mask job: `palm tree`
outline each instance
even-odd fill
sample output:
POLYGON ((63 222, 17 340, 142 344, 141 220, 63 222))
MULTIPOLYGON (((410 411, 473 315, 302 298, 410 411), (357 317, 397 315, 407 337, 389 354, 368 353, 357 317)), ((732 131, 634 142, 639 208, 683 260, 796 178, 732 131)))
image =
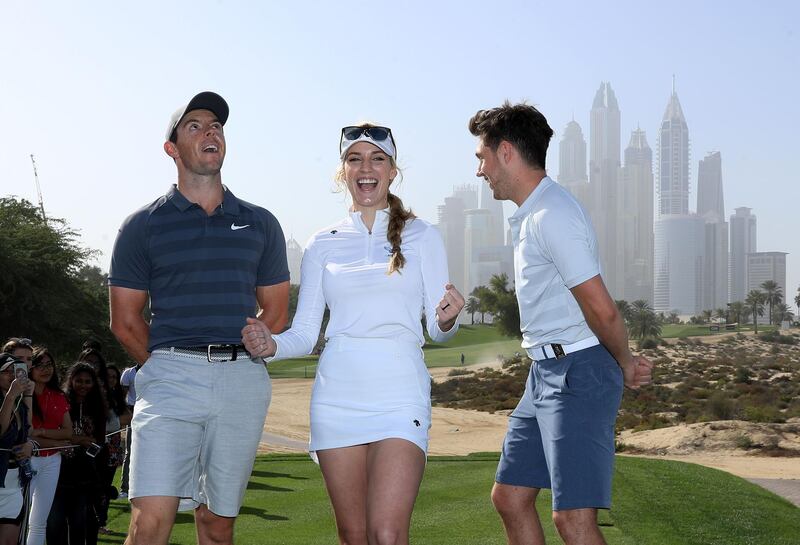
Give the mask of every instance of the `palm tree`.
POLYGON ((715 310, 715 316, 719 322, 726 320, 726 310, 721 308, 719 308, 715 310))
POLYGON ((731 303, 729 308, 730 312, 735 318, 735 322, 739 324, 743 317, 746 318, 744 315, 746 308, 743 302, 739 301, 731 303))
POLYGON ((474 325, 474 314, 479 311, 479 306, 478 301, 474 296, 469 296, 467 302, 465 306, 466 311, 471 314, 471 324, 474 325))
POLYGON ((765 294, 758 290, 751 290, 748 294, 745 303, 752 311, 755 333, 757 333, 757 323, 758 317, 763 315, 764 311, 764 305, 766 298, 765 294))
POLYGON ((783 294, 779 285, 774 280, 767 280, 762 283, 761 287, 765 296, 765 300, 764 302, 769 304, 769 323, 772 325, 773 306, 782 303, 783 299, 783 294))
POLYGON ((800 316, 800 287, 798 287, 797 294, 794 299, 796 305, 798 310, 798 316, 800 316))
POLYGON ((619 312, 626 324, 630 324, 631 319, 632 315, 632 309, 630 304, 625 300, 615 300, 615 303, 619 312))
POLYGON ((787 304, 783 303, 779 303, 774 309, 773 314, 774 320, 777 325, 784 321, 793 321, 794 316, 790 308, 787 304))
POLYGON ((707 323, 711 321, 712 314, 712 310, 706 309, 708 310, 703 310, 701 315, 704 323, 707 323))
POLYGON ((631 317, 630 330, 632 338, 659 337, 661 334, 661 325, 656 314, 647 301, 643 300, 636 300, 631 305, 631 317))
POLYGON ((677 324, 681 323, 678 313, 673 311, 674 312, 670 312, 667 318, 668 323, 673 324, 677 324))
POLYGON ((481 315, 481 324, 485 323, 484 319, 485 313, 490 312, 491 306, 491 300, 493 295, 490 289, 484 285, 482 285, 474 288, 470 295, 477 298, 478 302, 478 311, 481 315))

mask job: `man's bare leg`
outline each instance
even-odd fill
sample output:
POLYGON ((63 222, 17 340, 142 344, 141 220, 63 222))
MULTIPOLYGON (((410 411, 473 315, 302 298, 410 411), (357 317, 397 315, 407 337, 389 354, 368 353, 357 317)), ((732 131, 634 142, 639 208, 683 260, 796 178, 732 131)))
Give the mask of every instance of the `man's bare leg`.
POLYGON ((502 520, 504 525, 509 545, 545 545, 543 532, 535 504, 540 489, 495 483, 491 495, 492 501, 502 520))
POLYGON ((233 545, 233 530, 236 517, 225 517, 217 515, 209 510, 205 504, 201 504, 195 511, 195 521, 198 545, 233 545))
POLYGON ((597 523, 597 509, 587 508, 585 509, 579 509, 556 511, 553 512, 553 520, 562 539, 566 545, 607 545, 597 523))
POLYGON ((179 501, 177 497, 161 496, 137 497, 131 500, 131 516, 128 535, 124 545, 167 545, 177 510, 179 501))

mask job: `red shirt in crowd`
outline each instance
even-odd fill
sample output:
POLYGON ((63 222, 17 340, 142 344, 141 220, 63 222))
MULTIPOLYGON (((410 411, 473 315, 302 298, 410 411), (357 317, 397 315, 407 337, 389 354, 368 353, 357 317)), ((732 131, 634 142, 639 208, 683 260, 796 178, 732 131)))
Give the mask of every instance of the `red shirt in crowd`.
MULTIPOLYGON (((63 422, 64 414, 68 412, 70 407, 65 395, 60 391, 52 390, 51 388, 45 387, 41 395, 35 397, 44 419, 39 418, 35 411, 33 411, 32 420, 33 428, 55 429, 59 429, 63 422)), ((38 456, 48 456, 53 455, 59 452, 58 450, 41 451, 38 456)))

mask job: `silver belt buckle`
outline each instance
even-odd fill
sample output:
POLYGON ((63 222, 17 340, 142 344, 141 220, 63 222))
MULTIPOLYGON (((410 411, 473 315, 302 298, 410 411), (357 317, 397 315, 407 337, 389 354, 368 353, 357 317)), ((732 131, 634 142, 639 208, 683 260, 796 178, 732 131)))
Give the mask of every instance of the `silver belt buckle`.
POLYGON ((220 363, 230 361, 237 361, 238 352, 237 354, 238 349, 235 345, 225 344, 211 344, 207 346, 207 360, 212 363, 220 363), (231 358, 227 359, 212 360, 212 349, 227 349, 231 351, 231 358))

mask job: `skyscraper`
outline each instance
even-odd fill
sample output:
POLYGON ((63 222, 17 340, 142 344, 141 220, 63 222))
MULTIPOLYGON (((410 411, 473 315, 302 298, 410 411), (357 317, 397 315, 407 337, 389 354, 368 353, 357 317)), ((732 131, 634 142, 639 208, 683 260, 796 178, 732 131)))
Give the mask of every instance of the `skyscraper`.
POLYGON ((752 290, 758 290, 763 291, 762 284, 766 281, 770 280, 775 282, 781 290, 783 297, 781 302, 786 303, 786 257, 787 253, 783 252, 753 252, 748 255, 748 277, 747 287, 748 293, 752 290))
POLYGON ((622 258, 620 254, 619 229, 618 223, 619 209, 618 171, 620 166, 620 112, 615 94, 608 82, 602 82, 595 96, 590 116, 590 179, 592 199, 589 211, 597 234, 604 281, 613 297, 617 298, 621 297, 623 290, 622 258))
MULTIPOLYGON (((762 284, 766 281, 770 280, 775 282, 780 289, 783 296, 781 303, 786 303, 786 252, 756 252, 748 254, 747 290, 758 290, 763 292, 762 284)), ((759 323, 766 323, 770 322, 769 315, 770 309, 767 303, 765 308, 764 316, 759 318, 759 323)))
POLYGON ((491 246, 504 246, 504 235, 505 227, 502 201, 494 199, 492 191, 489 186, 486 182, 480 184, 480 208, 489 211, 490 217, 488 239, 491 246))
POLYGON ((709 152, 705 158, 699 161, 698 176, 697 214, 701 216, 708 222, 720 222, 725 220, 722 175, 721 152, 709 152))
POLYGON ((703 255, 704 249, 704 221, 696 215, 666 215, 658 219, 655 224, 654 235, 655 248, 654 257, 654 309, 659 312, 669 313, 674 312, 682 316, 699 314, 702 310, 703 255))
POLYGON ((658 191, 659 215, 654 227, 654 309, 663 312, 676 312, 681 315, 693 315, 702 312, 705 247, 705 228, 703 219, 689 212, 689 140, 688 127, 673 83, 672 93, 662 118, 658 146, 658 191))
POLYGON ((746 207, 735 208, 735 213, 730 216, 730 302, 744 301, 748 292, 748 254, 757 252, 757 229, 756 216, 751 213, 751 209, 746 207))
POLYGON ((304 253, 303 249, 295 239, 291 236, 286 242, 287 261, 289 266, 290 280, 291 284, 299 285, 301 278, 301 265, 303 253, 304 253))
POLYGON ((567 125, 559 145, 559 166, 558 183, 570 191, 575 198, 589 211, 591 210, 590 188, 587 175, 587 146, 580 125, 572 119, 567 125))
POLYGON ((624 153, 625 164, 620 170, 620 182, 622 205, 620 209, 620 228, 622 245, 624 280, 622 298, 628 301, 643 299, 653 305, 653 218, 654 214, 653 197, 652 151, 647 142, 645 132, 640 129, 631 132, 631 139, 624 153))
POLYGON ((699 161, 698 172, 697 214, 705 221, 705 252, 704 261, 703 310, 725 309, 728 301, 729 287, 728 225, 725 218, 722 177, 721 153, 712 151, 699 161))
POLYGON ((466 185, 455 189, 452 197, 445 198, 445 204, 438 207, 438 228, 443 239, 447 253, 448 267, 451 281, 456 285, 459 290, 465 289, 467 279, 464 266, 465 236, 465 224, 464 213, 466 208, 464 198, 471 200, 474 195, 475 205, 477 205, 477 198, 474 186, 466 185))
POLYGON ((658 158, 659 164, 658 173, 659 215, 688 215, 690 149, 688 127, 673 83, 673 89, 671 97, 663 116, 660 130, 658 148, 658 158))

